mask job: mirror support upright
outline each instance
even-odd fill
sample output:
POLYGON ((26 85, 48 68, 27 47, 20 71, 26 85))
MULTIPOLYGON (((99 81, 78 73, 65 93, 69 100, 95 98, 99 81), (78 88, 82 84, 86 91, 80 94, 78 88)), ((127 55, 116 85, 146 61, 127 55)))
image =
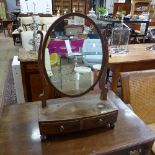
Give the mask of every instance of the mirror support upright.
POLYGON ((47 83, 44 75, 43 69, 42 65, 43 67, 42 54, 42 53, 43 38, 44 38, 42 31, 37 31, 37 32, 40 36, 40 44, 38 54, 38 64, 41 77, 41 78, 43 85, 43 91, 41 95, 40 93, 40 97, 42 102, 42 108, 44 108, 48 105, 46 103, 47 97, 47 89, 48 91, 47 87, 47 83))
POLYGON ((108 59, 109 58, 108 53, 108 41, 107 37, 106 33, 107 35, 107 30, 103 30, 105 31, 102 33, 103 38, 102 39, 104 38, 105 39, 100 41, 102 41, 103 50, 104 48, 105 57, 103 61, 104 61, 104 65, 105 67, 102 66, 102 70, 103 70, 101 77, 99 80, 99 86, 101 90, 100 99, 103 100, 107 100, 107 95, 108 89, 105 87, 106 83, 106 78, 104 78, 108 75, 106 75, 107 73, 108 59))

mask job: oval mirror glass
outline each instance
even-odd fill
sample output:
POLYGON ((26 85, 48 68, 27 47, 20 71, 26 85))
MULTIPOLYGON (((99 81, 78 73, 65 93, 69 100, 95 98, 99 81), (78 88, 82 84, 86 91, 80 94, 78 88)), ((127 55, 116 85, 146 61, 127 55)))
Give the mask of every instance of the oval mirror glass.
POLYGON ((48 81, 57 89, 64 94, 68 96, 79 96, 93 89, 98 80, 101 75, 101 69, 103 62, 104 64, 103 57, 104 53, 103 52, 103 46, 101 33, 94 22, 89 18, 84 15, 76 13, 72 13, 59 18, 59 19, 49 28, 45 38, 43 46, 44 56, 44 62, 46 73, 47 78, 48 76, 48 81))

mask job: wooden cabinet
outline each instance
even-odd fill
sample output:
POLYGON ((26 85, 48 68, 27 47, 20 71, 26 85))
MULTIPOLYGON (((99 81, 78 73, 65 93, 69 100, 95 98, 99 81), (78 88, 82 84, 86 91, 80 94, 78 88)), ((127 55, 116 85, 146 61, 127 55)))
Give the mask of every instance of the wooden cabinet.
MULTIPOLYGON (((21 66, 22 80, 24 92, 25 101, 28 102, 36 101, 41 99, 40 95, 43 93, 43 85, 41 81, 42 81, 40 74, 38 65, 37 61, 24 61, 26 62, 19 61, 21 62, 21 66)), ((60 93, 53 87, 51 86, 49 87, 48 88, 49 94, 48 98, 52 99, 53 98, 57 98, 61 97, 60 93)))
POLYGON ((75 12, 84 13, 82 14, 87 14, 88 10, 88 4, 87 0, 72 0, 72 10, 75 9, 75 12))
POLYGON ((25 101, 28 102, 39 100, 39 97, 42 92, 42 84, 38 81, 41 81, 41 78, 39 74, 37 62, 21 62, 21 66, 22 80, 24 91, 24 93, 25 101))
MULTIPOLYGON (((24 97, 26 102, 30 102, 34 101, 41 100, 41 98, 40 96, 43 92, 43 88, 42 79, 40 73, 37 58, 38 60, 38 55, 27 52, 22 48, 20 48, 19 51, 19 58, 21 69, 22 81, 24 92, 24 97)), ((48 97, 49 99, 62 97, 62 95, 51 85, 49 85, 47 89, 48 89, 48 97)))
POLYGON ((56 16, 57 12, 57 10, 60 9, 60 14, 63 15, 65 10, 68 12, 71 12, 71 0, 53 0, 53 12, 56 16))
POLYGON ((74 8, 75 10, 75 12, 79 12, 85 14, 89 13, 88 12, 88 0, 53 0, 53 12, 56 16, 58 8, 60 9, 60 14, 63 15, 65 10, 68 12, 66 13, 69 13, 73 11, 74 8))
POLYGON ((139 15, 143 12, 149 12, 150 10, 150 6, 151 0, 132 0, 131 15, 139 15))
POLYGON ((119 12, 126 11, 125 15, 126 13, 126 15, 130 13, 131 7, 131 3, 127 2, 129 3, 114 3, 113 14, 115 16, 117 12, 118 12, 121 11, 119 12))

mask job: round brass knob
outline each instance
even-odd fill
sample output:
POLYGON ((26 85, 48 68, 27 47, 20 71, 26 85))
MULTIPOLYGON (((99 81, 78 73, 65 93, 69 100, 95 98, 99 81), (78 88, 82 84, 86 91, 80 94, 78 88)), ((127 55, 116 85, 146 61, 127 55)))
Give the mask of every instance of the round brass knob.
POLYGON ((60 132, 63 132, 64 130, 64 126, 62 124, 60 127, 60 132))

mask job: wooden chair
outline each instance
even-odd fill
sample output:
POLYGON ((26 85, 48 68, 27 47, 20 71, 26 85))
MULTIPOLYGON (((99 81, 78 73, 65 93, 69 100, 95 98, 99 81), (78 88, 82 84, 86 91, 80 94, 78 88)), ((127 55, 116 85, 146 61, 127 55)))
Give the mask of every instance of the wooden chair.
MULTIPOLYGON (((139 39, 142 39, 142 43, 143 42, 145 41, 145 37, 147 34, 148 29, 149 25, 149 21, 138 21, 140 20, 136 21, 138 20, 132 21, 127 21, 129 20, 123 22, 127 25, 129 25, 127 26, 131 29, 130 32, 131 32, 130 36, 129 43, 135 43, 133 44, 138 43, 139 43, 139 39)), ((120 21, 113 21, 112 23, 112 27, 113 27, 117 26, 116 27, 122 22, 120 21)))
POLYGON ((2 30, 3 32, 5 37, 7 37, 7 33, 6 33, 8 30, 8 25, 12 25, 12 20, 2 20, 2 30))
POLYGON ((11 23, 7 25, 8 35, 10 37, 12 37, 12 31, 13 33, 12 28, 12 23, 11 23))
POLYGON ((130 104, 131 104, 132 107, 134 112, 146 123, 150 124, 151 123, 155 123, 155 70, 150 70, 146 71, 141 71, 131 72, 121 73, 122 91, 122 98, 125 103, 130 104))

